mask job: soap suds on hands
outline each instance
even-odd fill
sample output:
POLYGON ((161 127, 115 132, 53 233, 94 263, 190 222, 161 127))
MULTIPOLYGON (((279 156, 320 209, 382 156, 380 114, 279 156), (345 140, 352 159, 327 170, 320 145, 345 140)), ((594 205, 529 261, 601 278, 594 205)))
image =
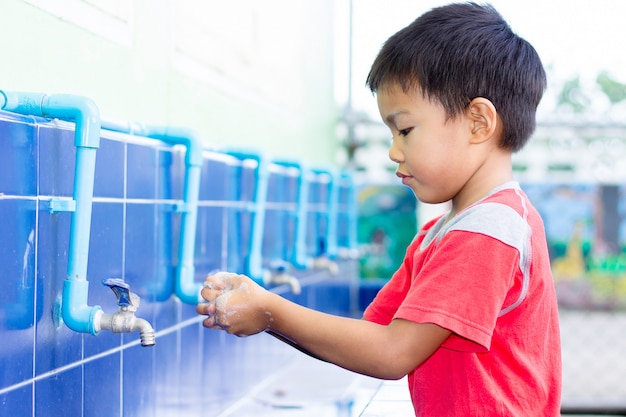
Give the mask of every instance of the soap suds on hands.
POLYGON ((215 326, 242 337, 269 329, 274 320, 271 312, 266 310, 258 311, 255 298, 258 286, 244 275, 221 271, 217 271, 209 274, 203 286, 212 291, 209 303, 214 305, 214 311, 210 315, 214 320, 215 326), (242 331, 239 329, 247 329, 242 331))
POLYGON ((209 275, 215 278, 217 278, 217 280, 206 281, 204 285, 206 287, 221 293, 215 300, 216 313, 221 312, 227 317, 231 317, 236 314, 237 314, 238 310, 236 306, 231 306, 228 309, 228 303, 233 294, 244 292, 248 294, 250 293, 250 289, 248 283, 242 282, 236 287, 233 285, 240 275, 228 272, 217 272, 209 275))

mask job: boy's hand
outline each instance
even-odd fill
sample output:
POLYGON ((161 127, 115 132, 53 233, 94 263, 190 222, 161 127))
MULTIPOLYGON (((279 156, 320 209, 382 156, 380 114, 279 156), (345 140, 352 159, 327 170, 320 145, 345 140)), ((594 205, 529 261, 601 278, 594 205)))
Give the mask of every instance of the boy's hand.
POLYGON ((268 292, 256 283, 244 275, 224 272, 219 272, 206 278, 201 295, 207 302, 196 307, 196 313, 209 316, 203 321, 203 326, 212 329, 221 329, 238 336, 246 336, 255 334, 269 329, 272 318, 271 312, 267 307, 268 292))

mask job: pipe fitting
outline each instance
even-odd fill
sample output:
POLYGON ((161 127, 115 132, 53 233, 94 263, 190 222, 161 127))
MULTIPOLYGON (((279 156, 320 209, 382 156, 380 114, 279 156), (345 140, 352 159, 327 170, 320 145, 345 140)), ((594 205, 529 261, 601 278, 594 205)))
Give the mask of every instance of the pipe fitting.
POLYGON ((313 269, 324 270, 328 270, 331 275, 334 276, 338 275, 339 271, 339 267, 337 263, 326 256, 320 256, 309 261, 309 268, 313 269))
POLYGON ((266 279, 267 284, 278 285, 288 285, 290 289, 293 294, 297 295, 301 293, 301 285, 298 279, 287 273, 283 272, 281 273, 269 273, 266 279))
POLYGON ((289 286, 293 294, 297 295, 301 293, 301 285, 298 279, 288 272, 289 267, 288 264, 282 261, 274 261, 269 269, 264 272, 263 280, 265 285, 283 285, 285 284, 289 286))

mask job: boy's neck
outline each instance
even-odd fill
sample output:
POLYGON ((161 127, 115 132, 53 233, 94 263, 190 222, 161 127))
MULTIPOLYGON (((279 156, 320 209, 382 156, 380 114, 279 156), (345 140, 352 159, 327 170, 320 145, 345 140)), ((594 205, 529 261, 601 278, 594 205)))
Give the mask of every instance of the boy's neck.
POLYGON ((492 151, 491 155, 485 159, 484 163, 467 182, 458 194, 452 199, 450 212, 447 218, 452 218, 459 212, 470 206, 488 195, 490 191, 501 185, 514 180, 512 170, 511 151, 498 148, 492 151))

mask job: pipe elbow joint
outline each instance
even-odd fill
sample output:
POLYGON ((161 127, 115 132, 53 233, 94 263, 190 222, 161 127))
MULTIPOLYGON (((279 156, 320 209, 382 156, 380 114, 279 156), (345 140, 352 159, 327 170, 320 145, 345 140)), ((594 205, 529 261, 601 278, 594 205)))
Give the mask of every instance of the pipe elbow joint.
POLYGON ((52 95, 44 95, 41 101, 41 114, 46 117, 66 119, 75 119, 76 127, 75 147, 95 148, 99 148, 101 122, 100 111, 94 101, 87 97, 69 94, 54 94, 52 95))
POLYGON ((0 90, 0 109, 25 114, 75 121, 77 134, 75 140, 75 146, 80 147, 99 148, 101 120, 99 109, 93 100, 87 97, 69 94, 56 94, 48 95, 44 93, 8 92, 0 90))
POLYGON ((187 146, 186 163, 190 166, 202 167, 204 162, 203 157, 203 151, 204 147, 203 142, 198 136, 195 132, 189 132, 187 139, 187 146))
POLYGON ((168 143, 184 145, 187 149, 185 163, 188 166, 202 167, 203 163, 203 141, 195 131, 191 129, 186 128, 166 127, 153 126, 149 127, 145 127, 142 131, 136 132, 155 139, 162 140, 168 143))
POLYGON ((97 316, 102 312, 100 306, 91 306, 87 305, 88 281, 80 281, 66 280, 64 283, 62 303, 62 318, 67 327, 76 332, 88 333, 97 336, 98 330, 95 324, 97 316))
POLYGON ((86 305, 76 306, 72 306, 67 303, 63 303, 62 312, 63 321, 67 327, 76 332, 88 333, 92 335, 97 335, 98 331, 94 323, 96 322, 96 318, 102 311, 100 306, 90 306, 86 305))
POLYGON ((179 266, 180 270, 178 272, 178 278, 176 282, 176 290, 175 288, 176 295, 180 300, 186 304, 197 304, 203 301, 200 294, 202 286, 194 281, 195 268, 191 265, 183 265, 185 264, 179 266))

